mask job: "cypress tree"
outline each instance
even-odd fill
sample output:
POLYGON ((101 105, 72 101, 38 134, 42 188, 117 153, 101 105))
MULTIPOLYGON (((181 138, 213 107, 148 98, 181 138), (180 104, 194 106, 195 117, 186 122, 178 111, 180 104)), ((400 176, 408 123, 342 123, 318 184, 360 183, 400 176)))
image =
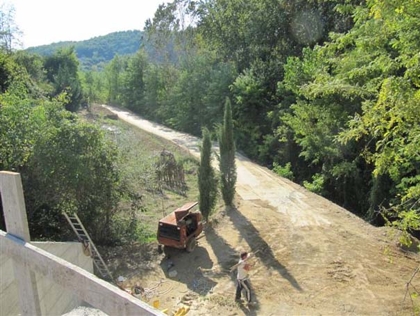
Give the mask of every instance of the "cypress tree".
POLYGON ((216 203, 217 193, 217 180, 214 169, 211 165, 211 150, 212 146, 211 144, 210 133, 207 128, 203 128, 202 132, 203 136, 202 144, 201 149, 201 158, 200 165, 198 171, 199 200, 199 207, 201 212, 206 220, 208 220, 209 216, 215 207, 216 203))
POLYGON ((224 202, 226 206, 232 207, 235 193, 236 179, 237 179, 235 159, 235 147, 233 133, 233 128, 231 104, 229 98, 226 98, 223 124, 219 128, 218 134, 220 151, 219 163, 221 180, 220 178, 221 191, 224 202))

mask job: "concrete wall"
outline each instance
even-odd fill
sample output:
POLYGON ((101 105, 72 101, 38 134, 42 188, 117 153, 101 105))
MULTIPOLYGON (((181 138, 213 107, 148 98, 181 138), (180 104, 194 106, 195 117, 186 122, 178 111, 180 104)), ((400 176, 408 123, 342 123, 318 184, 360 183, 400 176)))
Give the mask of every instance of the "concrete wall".
MULTIPOLYGON (((82 303, 72 292, 63 288, 49 279, 36 273, 37 286, 40 302, 41 314, 47 316, 57 316, 70 311, 82 303)), ((12 260, 5 255, 0 254, 0 316, 8 316, 19 315, 20 311, 18 299, 18 288, 15 280, 12 260)), ((42 242, 31 242, 31 244, 74 264, 92 273, 93 273, 93 262, 91 258, 84 255, 82 249, 82 245, 76 242, 64 243, 42 242)))
POLYGON ((50 243, 41 245, 51 252, 42 249, 36 245, 31 244, 20 173, 0 171, 0 191, 3 207, 3 211, 7 232, 0 230, 0 254, 4 256, 0 260, 0 315, 15 315, 19 313, 25 316, 52 316, 61 315, 80 303, 73 295, 79 298, 109 315, 131 316, 135 315, 166 316, 163 312, 134 297, 128 293, 95 276, 85 269, 65 260, 60 256, 92 270, 92 262, 86 263, 81 251, 81 245, 77 243, 72 245, 66 244, 59 245, 50 243), (16 296, 18 298, 19 310, 14 310, 16 296), (57 255, 50 253, 55 251, 57 255), (37 277, 39 281, 37 285, 37 277))

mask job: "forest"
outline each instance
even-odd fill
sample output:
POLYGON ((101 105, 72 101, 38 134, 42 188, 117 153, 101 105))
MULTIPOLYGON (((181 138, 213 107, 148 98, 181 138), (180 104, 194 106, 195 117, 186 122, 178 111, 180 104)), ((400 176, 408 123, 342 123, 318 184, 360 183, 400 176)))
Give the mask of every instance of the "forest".
POLYGON ((139 50, 142 44, 142 32, 137 30, 131 30, 111 33, 107 35, 99 36, 83 41, 66 41, 33 47, 26 49, 27 52, 44 56, 49 56, 54 54, 57 50, 68 47, 74 47, 74 49, 82 71, 94 69, 103 69, 104 65, 110 61, 116 54, 123 55, 128 55, 133 54, 139 50))
POLYGON ((251 159, 321 195, 377 225, 390 224, 409 232, 418 232, 420 224, 419 207, 420 189, 420 0, 314 0, 310 1, 296 0, 211 0, 205 1, 176 0, 160 5, 153 18, 146 22, 140 49, 130 56, 117 54, 101 69, 81 68, 74 47, 62 47, 47 57, 25 51, 14 51, 9 47, 13 33, 1 31, 0 74, 0 169, 26 171, 29 179, 42 182, 32 186, 38 190, 73 188, 69 192, 72 197, 33 192, 44 197, 33 208, 52 209, 58 205, 104 211, 122 195, 127 194, 118 179, 118 171, 113 164, 113 151, 96 132, 74 119, 74 112, 93 103, 105 103, 128 108, 146 118, 200 137, 205 127, 215 139, 217 127, 223 119, 223 109, 227 97, 231 102, 236 148, 251 159), (49 170, 48 160, 65 159, 68 173, 84 174, 80 168, 86 168, 84 146, 96 149, 88 154, 97 156, 99 164, 96 169, 106 188, 100 188, 85 200, 75 199, 80 193, 76 183, 68 183, 64 173, 46 187, 44 181, 56 170, 49 170))

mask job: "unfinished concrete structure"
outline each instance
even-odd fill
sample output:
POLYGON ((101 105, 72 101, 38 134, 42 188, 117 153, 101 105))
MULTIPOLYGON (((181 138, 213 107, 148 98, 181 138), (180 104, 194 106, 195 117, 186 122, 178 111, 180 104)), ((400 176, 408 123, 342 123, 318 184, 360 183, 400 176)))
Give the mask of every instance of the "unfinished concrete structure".
POLYGON ((165 315, 165 314, 112 285, 98 278, 84 268, 93 269, 91 260, 84 260, 80 244, 68 243, 54 245, 48 244, 30 243, 30 238, 20 174, 11 172, 0 171, 0 189, 7 232, 0 231, 0 265, 6 269, 0 269, 0 315, 22 315, 26 316, 51 315, 60 315, 85 302, 101 310, 109 315, 165 315), (73 262, 67 261, 53 254, 59 255, 64 251, 73 262))
MULTIPOLYGON (((39 299, 40 311, 42 315, 61 315, 63 312, 71 310, 84 302, 70 291, 65 289, 49 279, 38 273, 35 273, 37 289, 39 299)), ((0 316, 17 315, 21 313, 17 294, 19 293, 17 281, 14 275, 14 263, 11 257, 2 253, 0 256, 0 271, 1 275, 0 282, 0 316)), ((44 250, 76 265, 89 272, 93 273, 93 267, 91 258, 84 255, 81 249, 80 243, 64 243, 42 242, 32 242, 32 245, 44 250)))

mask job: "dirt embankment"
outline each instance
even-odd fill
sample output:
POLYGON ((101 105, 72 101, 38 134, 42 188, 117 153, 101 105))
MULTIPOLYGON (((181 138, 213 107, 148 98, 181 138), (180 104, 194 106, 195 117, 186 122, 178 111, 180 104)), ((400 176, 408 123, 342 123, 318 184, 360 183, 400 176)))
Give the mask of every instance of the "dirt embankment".
MULTIPOLYGON (((127 287, 137 282, 147 290, 144 299, 150 302, 159 301, 161 307, 173 311, 180 306, 190 306, 190 315, 411 315, 413 310, 410 295, 405 298, 406 286, 419 262, 419 255, 402 251, 385 228, 375 228, 342 208, 292 182, 277 176, 267 169, 257 165, 242 156, 237 155, 238 175, 236 209, 228 212, 221 210, 193 253, 189 254, 182 251, 169 250, 170 260, 166 254, 158 254, 156 244, 149 249, 132 249, 129 256, 110 258, 115 272, 128 278, 127 287), (243 249, 250 251, 260 250, 253 261, 251 276, 255 305, 251 307, 234 303, 235 276, 228 272, 228 268, 237 262, 238 252, 243 249), (175 265, 177 275, 171 278, 166 271, 169 260, 175 265)), ((198 139, 141 119, 128 111, 106 106, 109 110, 117 114, 119 118, 150 132, 170 140, 198 155, 198 139)), ((420 289, 420 281, 414 277, 412 284, 420 289)))

